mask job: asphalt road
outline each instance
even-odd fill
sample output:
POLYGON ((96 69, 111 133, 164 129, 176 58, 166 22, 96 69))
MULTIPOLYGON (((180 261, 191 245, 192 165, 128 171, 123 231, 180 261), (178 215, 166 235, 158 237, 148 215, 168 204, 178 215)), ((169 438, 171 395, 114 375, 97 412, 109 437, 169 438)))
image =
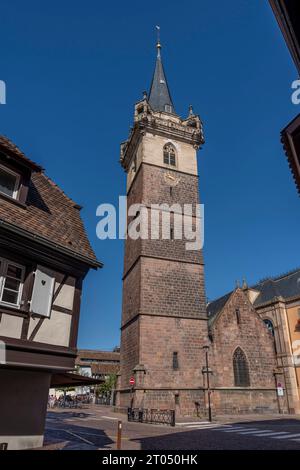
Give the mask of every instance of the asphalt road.
POLYGON ((300 450, 300 419, 292 417, 282 417, 274 416, 256 419, 252 417, 247 420, 238 418, 222 419, 212 424, 188 419, 182 423, 178 423, 175 428, 159 425, 153 425, 127 422, 126 416, 113 413, 109 407, 99 406, 93 406, 80 410, 52 410, 48 412, 44 445, 43 449, 48 450, 54 449, 69 450, 77 449, 96 450, 107 450, 116 448, 117 420, 121 419, 123 423, 122 438, 122 450, 221 450, 300 450))

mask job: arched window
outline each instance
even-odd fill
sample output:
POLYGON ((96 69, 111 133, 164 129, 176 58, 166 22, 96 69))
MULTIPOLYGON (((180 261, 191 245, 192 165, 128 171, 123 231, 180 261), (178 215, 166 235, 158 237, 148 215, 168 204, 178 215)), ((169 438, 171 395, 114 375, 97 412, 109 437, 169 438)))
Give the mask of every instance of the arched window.
POLYGON ((163 154, 164 164, 170 165, 172 166, 176 166, 176 158, 175 149, 173 145, 169 143, 165 145, 163 149, 163 154))
POLYGON ((248 363, 245 355, 243 351, 239 348, 237 348, 234 353, 233 358, 234 381, 235 386, 244 387, 250 386, 250 381, 248 363))
POLYGON ((275 337, 275 333, 274 326, 271 320, 268 319, 264 319, 263 321, 265 324, 267 328, 272 335, 274 340, 273 343, 275 354, 277 354, 277 349, 275 337))
POLYGON ((268 329, 271 333, 274 338, 274 327, 272 321, 268 319, 265 319, 263 320, 268 329))

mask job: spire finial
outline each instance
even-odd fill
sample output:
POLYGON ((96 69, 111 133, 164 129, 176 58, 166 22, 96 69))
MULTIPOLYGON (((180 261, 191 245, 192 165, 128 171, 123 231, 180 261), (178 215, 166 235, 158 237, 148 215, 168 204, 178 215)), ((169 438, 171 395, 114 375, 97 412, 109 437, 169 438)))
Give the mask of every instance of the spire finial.
POLYGON ((248 286, 245 276, 243 279, 242 289, 246 290, 247 288, 248 290, 248 286))
POLYGON ((156 25, 157 37, 157 41, 156 45, 157 49, 157 57, 160 57, 161 44, 160 41, 160 26, 158 25, 156 25))

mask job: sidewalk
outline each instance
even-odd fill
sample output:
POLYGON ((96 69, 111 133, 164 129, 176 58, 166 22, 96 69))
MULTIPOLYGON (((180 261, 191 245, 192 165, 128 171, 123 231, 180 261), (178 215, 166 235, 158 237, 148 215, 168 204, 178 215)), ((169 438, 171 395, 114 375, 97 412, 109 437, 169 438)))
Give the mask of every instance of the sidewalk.
MULTIPOLYGON (((300 415, 278 414, 244 414, 240 415, 213 415, 212 418, 213 423, 227 424, 257 421, 279 420, 286 419, 293 419, 300 420, 300 415)), ((204 424, 209 422, 207 417, 187 417, 178 416, 176 419, 176 425, 187 423, 202 423, 204 424)))

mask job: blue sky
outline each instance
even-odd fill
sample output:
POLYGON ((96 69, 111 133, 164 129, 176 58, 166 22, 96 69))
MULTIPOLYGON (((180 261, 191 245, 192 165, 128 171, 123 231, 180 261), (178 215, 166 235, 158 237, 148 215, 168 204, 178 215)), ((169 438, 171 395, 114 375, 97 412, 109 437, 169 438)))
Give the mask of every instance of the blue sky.
POLYGON ((127 138, 133 115, 133 105, 141 96, 143 90, 149 88, 155 61, 155 25, 160 23, 164 65, 177 112, 185 116, 191 102, 203 120, 206 142, 199 154, 200 194, 205 207, 205 264, 207 296, 212 299, 232 289, 236 280, 245 276, 250 284, 268 275, 275 275, 299 266, 299 199, 280 142, 279 131, 300 111, 300 107, 291 103, 291 82, 297 78, 296 71, 267 1, 237 0, 212 2, 208 0, 191 0, 186 4, 179 0, 153 1, 146 4, 139 1, 100 2, 95 0, 84 2, 78 0, 42 2, 38 1, 1 0, 0 46, 1 50, 0 77, 7 85, 7 104, 0 107, 0 132, 15 141, 28 156, 45 167, 47 173, 71 197, 84 206, 82 214, 90 239, 98 257, 104 264, 104 270, 89 273, 84 285, 79 338, 79 347, 110 349, 119 343, 119 328, 121 312, 123 241, 101 241, 96 238, 96 207, 103 202, 117 204, 119 194, 125 194, 125 175, 119 164, 119 143, 127 138))

